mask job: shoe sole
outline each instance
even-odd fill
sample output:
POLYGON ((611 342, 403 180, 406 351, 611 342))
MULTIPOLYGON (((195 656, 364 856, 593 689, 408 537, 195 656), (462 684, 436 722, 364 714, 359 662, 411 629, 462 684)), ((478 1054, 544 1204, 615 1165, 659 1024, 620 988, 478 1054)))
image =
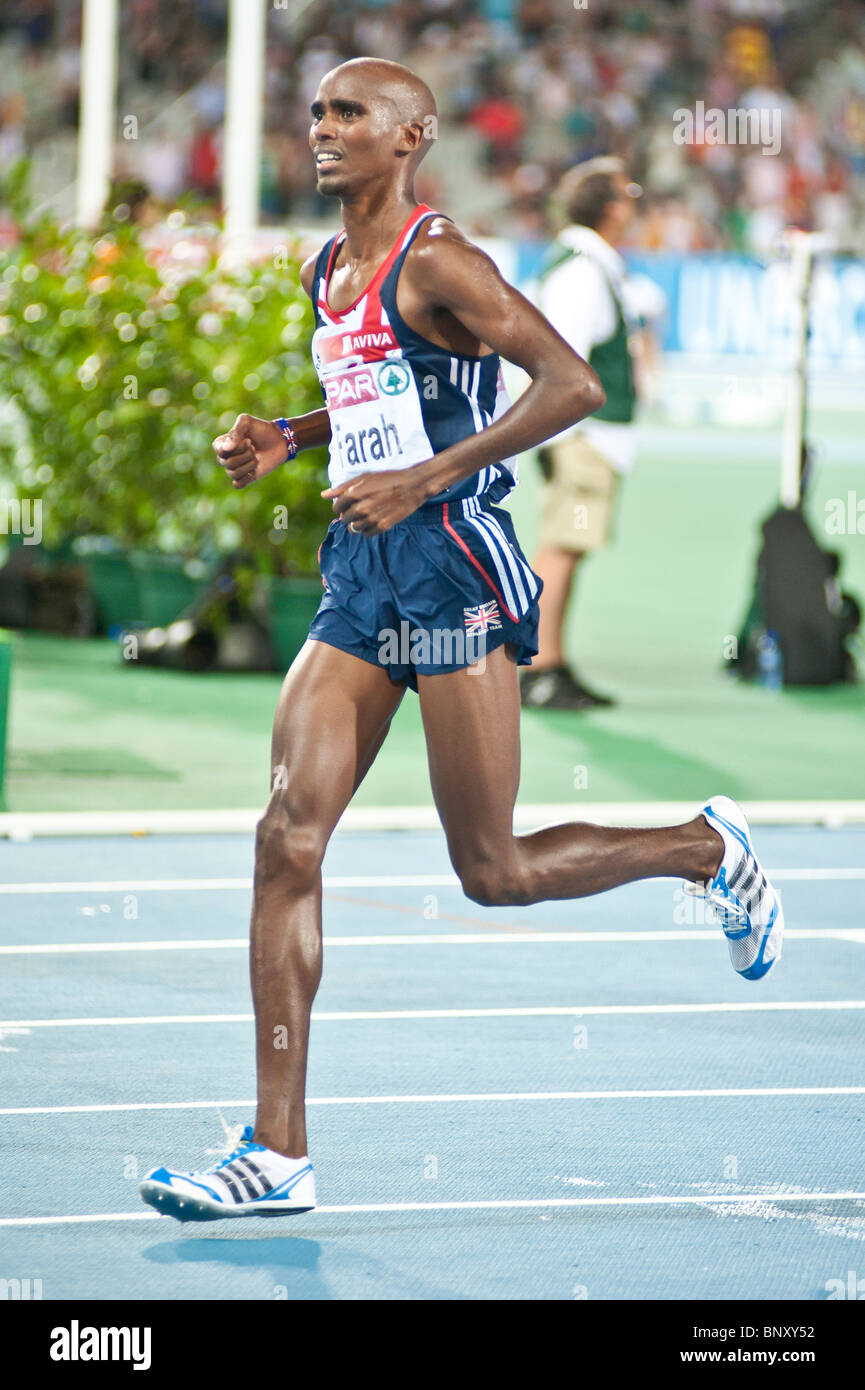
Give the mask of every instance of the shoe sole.
MULTIPOLYGON (((713 820, 718 821, 750 852, 771 893, 774 905, 769 921, 762 929, 762 937, 754 964, 744 971, 735 971, 741 978, 752 981, 764 978, 780 958, 783 945, 784 927, 784 917, 779 896, 755 852, 748 820, 735 801, 745 825, 745 831, 718 811, 711 809, 711 819, 706 814, 709 804, 701 812, 711 825, 713 820), (773 957, 766 963, 763 958, 771 936, 779 928, 774 938, 780 943, 773 957)), ((725 937, 734 940, 742 934, 729 931, 721 924, 725 937)))
POLYGON ((784 925, 783 912, 776 892, 767 877, 767 885, 771 889, 775 899, 774 914, 765 928, 763 938, 754 964, 745 971, 738 972, 742 978, 749 980, 758 980, 764 978, 780 958, 783 945, 784 925), (766 964, 763 960, 771 935, 780 927, 776 937, 780 944, 774 955, 766 964))
POLYGON ((209 1202, 206 1198, 182 1197, 175 1191, 156 1183, 143 1182, 139 1189, 139 1194, 144 1202, 153 1207, 162 1215, 170 1216, 181 1222, 204 1222, 227 1219, 236 1219, 249 1216, 274 1217, 297 1215, 314 1210, 315 1205, 291 1206, 287 1204, 269 1208, 249 1204, 233 1209, 209 1202))

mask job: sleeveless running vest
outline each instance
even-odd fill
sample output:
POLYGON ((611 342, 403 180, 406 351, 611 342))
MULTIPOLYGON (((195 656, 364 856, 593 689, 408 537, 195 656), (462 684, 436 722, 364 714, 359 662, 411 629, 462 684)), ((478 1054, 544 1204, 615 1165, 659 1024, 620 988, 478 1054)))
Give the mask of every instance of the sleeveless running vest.
MULTIPOLYGON (((498 354, 462 357, 419 336, 399 315, 396 302, 397 279, 413 238, 424 219, 440 215, 426 205, 419 205, 410 215, 393 248, 358 299, 341 313, 328 306, 328 288, 334 260, 345 233, 336 234, 323 247, 316 262, 312 290, 316 327, 312 341, 312 355, 331 420, 329 480, 334 487, 362 473, 405 468, 429 459, 458 441, 487 427, 510 406, 498 354)), ((517 484, 517 462, 513 457, 487 467, 439 494, 431 503, 484 495, 495 504, 517 484)))

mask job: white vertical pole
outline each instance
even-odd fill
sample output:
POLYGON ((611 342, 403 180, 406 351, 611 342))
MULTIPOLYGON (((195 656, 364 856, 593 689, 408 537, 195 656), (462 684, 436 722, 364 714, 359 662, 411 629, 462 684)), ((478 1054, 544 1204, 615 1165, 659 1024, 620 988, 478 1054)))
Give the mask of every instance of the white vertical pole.
POLYGON ((265 53, 265 39, 267 0, 230 0, 227 75, 227 102, 223 162, 223 196, 226 235, 230 238, 249 235, 258 224, 265 53))
POLYGON ((93 226, 98 221, 108 195, 113 159, 116 102, 117 0, 84 0, 81 70, 76 219, 83 226, 93 226))
POLYGON ((787 239, 791 252, 790 292, 792 299, 792 314, 794 355, 784 427, 782 448, 780 501, 785 508, 796 508, 801 501, 801 467, 804 432, 808 361, 808 335, 811 281, 813 262, 813 239, 809 234, 798 229, 788 233, 787 239))

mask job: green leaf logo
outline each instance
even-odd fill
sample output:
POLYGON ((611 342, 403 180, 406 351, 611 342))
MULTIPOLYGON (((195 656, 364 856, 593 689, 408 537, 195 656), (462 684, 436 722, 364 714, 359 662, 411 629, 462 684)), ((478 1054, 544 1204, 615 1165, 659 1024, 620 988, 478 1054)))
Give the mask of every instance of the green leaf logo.
POLYGON ((410 383, 410 372, 403 364, 397 361, 386 361, 378 370, 378 380, 382 391, 388 395, 399 395, 407 389, 410 383))

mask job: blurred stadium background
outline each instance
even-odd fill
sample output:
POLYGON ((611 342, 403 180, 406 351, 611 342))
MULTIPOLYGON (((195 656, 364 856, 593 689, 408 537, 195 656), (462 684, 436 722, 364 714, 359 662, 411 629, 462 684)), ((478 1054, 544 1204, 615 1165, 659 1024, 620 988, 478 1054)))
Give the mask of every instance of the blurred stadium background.
MULTIPOLYGON (((722 662, 750 602, 761 521, 776 503, 794 340, 794 305, 779 237, 791 225, 826 234, 837 253, 820 258, 814 281, 809 391, 814 470, 806 506, 817 540, 841 553, 844 588, 865 593, 865 517, 856 510, 865 492, 865 7, 850 0, 827 7, 818 0, 586 0, 425 0, 267 4, 258 217, 222 261, 229 5, 219 0, 121 0, 111 190, 100 225, 76 229, 82 5, 74 0, 6 0, 0 15, 0 256, 0 486, 8 534, 0 534, 0 625, 16 631, 0 648, 0 688, 9 729, 4 792, 7 812, 143 813, 257 808, 267 796, 267 740, 279 678, 277 671, 184 673, 123 659, 122 635, 138 624, 165 627, 189 605, 227 597, 245 613, 285 620, 275 662, 260 655, 246 631, 221 646, 222 666, 279 665, 317 591, 309 560, 328 517, 317 499, 322 460, 252 496, 226 495, 208 441, 242 409, 264 415, 300 413, 318 403, 304 356, 311 320, 296 286, 296 261, 335 229, 337 209, 317 195, 307 145, 308 107, 323 72, 360 53, 397 58, 426 78, 439 99, 439 138, 422 168, 416 192, 488 246, 510 279, 529 289, 554 232, 553 189, 564 170, 593 154, 620 154, 645 193, 625 251, 631 269, 661 286, 668 305, 642 369, 639 464, 627 485, 616 542, 588 565, 570 620, 571 649, 620 705, 588 715, 526 715, 522 801, 530 805, 687 802, 720 788, 787 818, 863 796, 863 702, 859 686, 775 692, 731 681, 722 662), (675 112, 699 104, 781 112, 782 145, 776 155, 742 144, 674 140, 675 112), (10 520, 29 498, 43 501, 43 545, 24 545, 10 520), (220 584, 219 563, 242 552, 250 563, 220 584), (129 371, 145 376, 131 398, 124 387, 129 371), (282 503, 291 514, 281 530, 269 519, 282 503), (847 524, 826 531, 841 499, 847 524), (12 651, 11 696, 1 677, 12 651), (286 618, 290 585, 300 614, 286 618)), ((357 805, 431 808, 416 703, 408 698, 357 805)), ((535 541, 537 472, 529 457, 512 507, 527 552, 535 541)))
MULTIPOLYGON (((634 248, 675 254, 720 249, 765 254, 782 226, 802 222, 852 238, 865 227, 865 65, 862 5, 849 1, 827 6, 816 0, 656 0, 644 6, 619 0, 575 6, 570 0, 413 0, 373 3, 288 0, 268 7, 261 213, 263 223, 332 222, 332 210, 318 197, 307 149, 309 106, 321 75, 341 61, 361 54, 394 57, 422 75, 438 96, 442 137, 423 167, 419 197, 452 210, 470 232, 538 242, 547 236, 546 197, 559 173, 579 159, 610 151, 628 156, 651 197, 633 236, 634 248), (707 107, 764 106, 784 111, 784 148, 779 160, 761 158, 753 148, 676 145, 671 138, 671 111, 702 99, 707 107)), ((117 172, 141 179, 151 194, 154 218, 192 188, 219 207, 221 140, 225 110, 226 0, 121 0, 118 111, 138 116, 138 138, 117 140, 117 172)), ((6 0, 0 24, 4 78, 0 156, 5 164, 26 153, 33 158, 37 192, 73 212, 69 174, 76 160, 82 5, 78 0, 6 0)))

